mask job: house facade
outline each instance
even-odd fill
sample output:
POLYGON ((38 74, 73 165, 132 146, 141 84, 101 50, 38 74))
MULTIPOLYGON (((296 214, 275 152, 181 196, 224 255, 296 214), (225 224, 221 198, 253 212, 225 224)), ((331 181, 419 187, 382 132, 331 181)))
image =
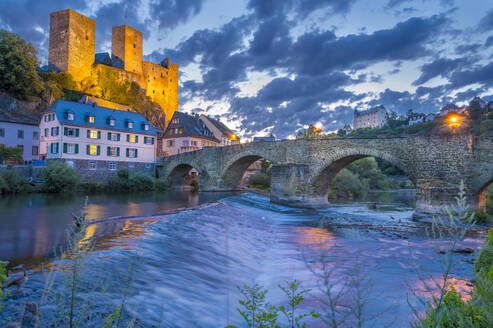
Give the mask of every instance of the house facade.
POLYGON ((212 118, 202 114, 199 118, 203 121, 206 126, 213 134, 215 138, 221 141, 221 146, 227 146, 240 143, 239 137, 224 124, 218 120, 212 118))
POLYGON ((207 147, 216 147, 221 146, 221 141, 215 138, 214 134, 209 130, 204 122, 200 119, 198 115, 191 115, 180 112, 175 112, 170 123, 162 136, 162 148, 161 157, 164 157, 197 150, 207 147))
POLYGON ((156 133, 154 128, 141 114, 100 107, 95 104, 91 105, 59 100, 43 114, 39 127, 41 136, 40 141, 40 153, 43 159, 52 160, 62 160, 75 168, 86 178, 96 178, 115 174, 119 168, 125 167, 132 171, 142 171, 153 174, 156 155, 156 133))
POLYGON ((387 122, 388 118, 388 114, 384 106, 380 105, 375 107, 368 110, 362 111, 354 110, 354 121, 353 125, 354 129, 367 128, 379 128, 384 126, 387 122))
POLYGON ((24 163, 29 164, 34 160, 37 160, 39 156, 40 144, 40 131, 37 122, 29 120, 19 119, 20 120, 6 119, 2 119, 0 116, 0 146, 11 147, 17 147, 21 149, 23 159, 24 163))

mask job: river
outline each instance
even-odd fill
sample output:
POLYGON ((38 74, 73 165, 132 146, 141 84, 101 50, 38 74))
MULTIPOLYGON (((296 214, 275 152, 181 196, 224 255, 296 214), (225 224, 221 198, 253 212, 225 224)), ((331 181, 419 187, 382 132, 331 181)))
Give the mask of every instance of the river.
MULTIPOLYGON (((274 304, 285 304, 286 300, 277 285, 297 279, 309 290, 302 311, 314 310, 322 314, 327 313, 324 279, 328 277, 333 292, 343 291, 344 283, 351 279, 363 282, 362 289, 368 304, 365 310, 366 326, 404 327, 413 319, 406 297, 418 307, 416 296, 431 297, 423 288, 424 283, 440 277, 442 256, 437 250, 447 247, 447 242, 428 238, 425 233, 426 226, 411 219, 414 203, 412 190, 390 193, 377 193, 364 200, 337 203, 324 210, 297 209, 271 204, 266 197, 257 194, 189 193, 95 196, 89 198, 87 212, 89 220, 118 216, 135 216, 162 212, 170 209, 208 204, 197 209, 182 210, 175 214, 163 216, 151 215, 138 219, 126 219, 90 225, 86 236, 96 236, 97 242, 84 264, 79 305, 91 304, 91 311, 84 316, 82 327, 100 326, 101 319, 121 304, 122 294, 126 294, 124 320, 136 320, 137 327, 152 327, 161 321, 163 327, 222 327, 233 324, 243 327, 237 308, 241 295, 237 286, 259 284, 268 289, 267 298, 274 304), (425 278, 419 280, 418 270, 425 278)), ((54 280, 53 291, 61 290, 63 283, 63 269, 68 259, 55 261, 50 257, 56 244, 63 241, 64 231, 71 223, 70 213, 79 212, 85 197, 69 196, 25 195, 2 200, 0 204, 2 211, 0 223, 0 257, 11 261, 16 265, 23 262, 30 272, 30 278, 23 289, 6 302, 0 320, 5 320, 7 316, 16 317, 19 304, 28 301, 39 303, 43 326, 53 325, 56 307, 43 292, 48 277, 54 280)), ((452 283, 463 293, 469 288, 467 281, 472 278, 472 255, 456 254, 452 283)), ((351 284, 341 296, 339 307, 350 306, 356 290, 351 284)), ((482 244, 482 236, 466 238, 460 246, 476 249, 482 244)), ((319 318, 309 321, 309 327, 326 327, 319 318)), ((354 326, 353 318, 349 316, 344 326, 354 326)))

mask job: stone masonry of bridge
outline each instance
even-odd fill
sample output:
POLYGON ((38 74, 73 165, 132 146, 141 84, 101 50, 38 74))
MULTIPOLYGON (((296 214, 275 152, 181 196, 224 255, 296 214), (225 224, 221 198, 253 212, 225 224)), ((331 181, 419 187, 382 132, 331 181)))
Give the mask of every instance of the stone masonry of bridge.
POLYGON ((225 147, 209 148, 168 157, 158 162, 158 175, 177 186, 181 186, 184 178, 193 166, 199 173, 199 185, 201 191, 221 191, 238 190, 242 176, 249 165, 260 158, 266 159, 273 163, 270 196, 272 202, 290 206, 315 208, 328 206, 327 195, 328 187, 335 176, 340 170, 355 160, 370 156, 381 158, 400 168, 416 186, 416 213, 439 213, 445 205, 454 201, 460 182, 464 182, 471 205, 484 211, 485 205, 485 189, 493 179, 493 138, 475 137, 468 135, 455 135, 450 136, 380 138, 374 139, 288 140, 272 142, 241 144, 225 147))

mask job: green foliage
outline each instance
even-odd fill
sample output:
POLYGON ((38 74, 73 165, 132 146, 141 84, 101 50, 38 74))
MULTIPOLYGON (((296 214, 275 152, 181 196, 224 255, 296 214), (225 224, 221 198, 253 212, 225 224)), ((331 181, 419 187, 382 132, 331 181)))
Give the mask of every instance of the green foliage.
POLYGON ((320 139, 322 135, 321 134, 321 129, 317 129, 315 126, 311 125, 308 125, 310 126, 306 129, 298 131, 297 136, 296 134, 296 139, 304 139, 309 140, 320 139))
POLYGON ((91 180, 87 180, 80 182, 78 186, 81 191, 87 194, 96 193, 104 191, 105 186, 104 182, 91 180))
POLYGON ((261 172, 257 172, 251 176, 249 180, 249 185, 253 186, 270 187, 270 176, 269 176, 266 174, 261 172))
POLYGON ((279 310, 286 318, 289 324, 289 328, 301 327, 304 328, 306 327, 306 323, 302 323, 303 319, 310 316, 316 318, 320 316, 313 311, 306 313, 296 314, 296 311, 301 303, 304 301, 304 295, 310 292, 310 290, 305 290, 301 288, 301 282, 295 280, 283 286, 279 285, 279 287, 289 299, 289 306, 279 306, 279 310))
POLYGON ((368 180, 364 179, 364 180, 359 179, 358 175, 352 172, 348 169, 342 169, 336 176, 333 180, 330 187, 335 192, 334 195, 336 197, 346 197, 350 198, 363 196, 367 194, 370 188, 369 185, 368 180))
POLYGON ((480 124, 480 134, 482 135, 489 136, 493 136, 493 119, 485 119, 487 120, 483 120, 480 124))
POLYGON ((493 270, 493 228, 489 230, 489 231, 478 257, 477 258, 475 264, 475 272, 479 272, 482 271, 487 272, 493 270))
POLYGON ((8 188, 8 187, 7 183, 3 177, 2 173, 1 175, 0 173, 0 194, 2 194, 6 192, 8 188))
POLYGON ((251 287, 246 285, 242 288, 237 287, 244 298, 238 302, 242 307, 237 309, 249 327, 257 328, 266 327, 279 327, 276 323, 278 316, 278 311, 275 306, 273 306, 266 302, 265 297, 268 291, 261 286, 256 284, 251 287))
POLYGON ((130 190, 135 191, 149 191, 154 190, 154 181, 153 177, 145 173, 140 173, 140 172, 134 174, 130 176, 129 181, 130 190))
POLYGON ((48 72, 40 72, 39 74, 45 83, 45 89, 50 91, 54 99, 64 99, 70 101, 79 101, 83 93, 80 92, 77 84, 74 80, 71 74, 67 72, 60 72, 50 71, 48 72))
MULTIPOLYGON (((379 164, 375 158, 371 157, 367 157, 353 162, 344 169, 339 172, 333 180, 329 189, 329 198, 334 199, 338 197, 343 197, 347 198, 360 197, 366 195, 370 189, 386 190, 390 190, 399 188, 398 183, 384 175, 381 170, 379 164)), ((389 163, 382 161, 383 163, 387 163, 385 167, 390 171, 394 173, 402 173, 399 169, 389 163)))
POLYGON ((3 192, 6 193, 10 193, 14 194, 17 193, 26 192, 30 190, 30 186, 26 180, 25 177, 20 174, 16 169, 12 168, 8 168, 0 173, 4 181, 6 187, 4 187, 3 192))
POLYGON ((199 184, 197 180, 192 180, 190 184, 193 188, 194 191, 198 191, 199 189, 199 184))
POLYGON ((7 147, 3 145, 0 145, 0 152, 3 161, 17 161, 19 162, 23 160, 22 153, 21 149, 18 147, 7 147))
POLYGON ((45 181, 41 187, 41 191, 46 192, 52 193, 56 193, 74 190, 79 182, 79 176, 77 172, 74 168, 63 162, 59 161, 51 161, 41 172, 40 177, 45 181))
POLYGON ((43 89, 41 81, 37 72, 37 68, 39 63, 36 54, 36 50, 32 44, 28 44, 17 35, 4 30, 0 30, 0 91, 4 91, 13 96, 20 99, 28 99, 29 96, 38 95, 43 89))
POLYGON ((117 174, 118 178, 126 180, 128 180, 129 176, 130 176, 130 172, 128 168, 119 168, 117 174))
POLYGON ((130 175, 128 168, 119 168, 117 175, 118 177, 114 178, 110 178, 105 181, 104 189, 108 191, 119 192, 151 191, 155 189, 155 179, 151 176, 145 173, 138 172, 130 175))
POLYGON ((156 191, 164 191, 169 189, 172 187, 170 183, 163 179, 156 179, 154 185, 156 191))
MULTIPOLYGON (((7 270, 6 267, 8 264, 8 262, 3 262, 5 261, 0 260, 0 301, 1 301, 6 297, 7 293, 5 292, 4 291, 2 287, 8 280, 7 270)), ((0 312, 2 312, 2 307, 0 302, 0 312)))

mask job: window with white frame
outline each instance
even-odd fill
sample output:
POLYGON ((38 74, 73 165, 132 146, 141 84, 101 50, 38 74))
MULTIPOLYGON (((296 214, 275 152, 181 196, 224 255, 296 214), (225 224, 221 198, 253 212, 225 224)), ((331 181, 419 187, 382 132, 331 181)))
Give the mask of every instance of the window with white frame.
POLYGON ((98 131, 96 130, 89 130, 88 137, 91 139, 98 139, 98 131))
POLYGON ((154 142, 154 138, 150 137, 144 137, 144 143, 147 144, 153 144, 154 142))
POLYGON ((114 171, 117 169, 117 163, 113 162, 109 162, 108 166, 109 170, 114 171))
POLYGON ((109 147, 108 155, 114 157, 118 156, 119 155, 118 152, 118 147, 109 147))
POLYGON ((88 169, 91 170, 96 170, 97 168, 97 162, 91 161, 88 164, 88 169))
POLYGON ((110 136, 110 140, 113 141, 118 141, 118 134, 116 133, 111 133, 110 136))
POLYGON ((128 157, 131 158, 136 158, 137 156, 137 149, 132 148, 128 148, 127 151, 128 157))
POLYGON ((68 112, 67 115, 67 119, 71 121, 75 120, 74 119, 74 113, 70 112, 68 112))
POLYGON ((144 130, 148 131, 149 129, 149 124, 144 124, 144 130))
POLYGON ((114 119, 109 119, 109 122, 110 126, 115 126, 116 122, 116 120, 114 119))
POLYGON ((128 121, 127 124, 127 128, 133 129, 132 128, 134 127, 134 123, 132 121, 128 121))
POLYGON ((75 148, 76 148, 75 144, 71 143, 67 143, 67 153, 70 154, 75 154, 75 148))
POLYGON ((67 133, 66 135, 71 137, 75 137, 76 135, 76 129, 74 128, 67 128, 67 133))

